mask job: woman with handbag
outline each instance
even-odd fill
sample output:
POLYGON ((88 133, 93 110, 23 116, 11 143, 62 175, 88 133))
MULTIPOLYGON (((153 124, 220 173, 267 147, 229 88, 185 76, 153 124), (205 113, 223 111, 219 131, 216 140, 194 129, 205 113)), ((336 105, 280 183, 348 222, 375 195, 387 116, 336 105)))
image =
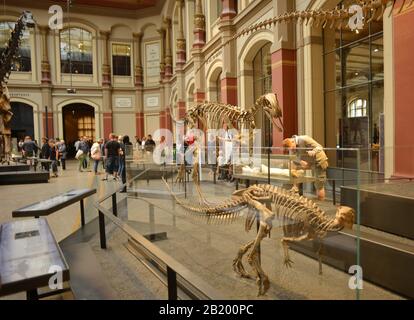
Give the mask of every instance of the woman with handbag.
POLYGON ((95 175, 98 175, 98 167, 101 160, 102 159, 101 144, 100 145, 101 140, 97 140, 92 146, 91 151, 91 157, 94 161, 94 171, 95 175))

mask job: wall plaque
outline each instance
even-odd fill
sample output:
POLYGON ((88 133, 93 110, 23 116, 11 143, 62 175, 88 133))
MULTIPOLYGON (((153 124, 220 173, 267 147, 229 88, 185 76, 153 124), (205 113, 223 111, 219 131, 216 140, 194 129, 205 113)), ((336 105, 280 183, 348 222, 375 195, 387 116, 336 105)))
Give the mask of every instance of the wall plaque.
POLYGON ((117 97, 119 98, 115 98, 115 107, 120 108, 132 108, 132 98, 126 97, 117 97))

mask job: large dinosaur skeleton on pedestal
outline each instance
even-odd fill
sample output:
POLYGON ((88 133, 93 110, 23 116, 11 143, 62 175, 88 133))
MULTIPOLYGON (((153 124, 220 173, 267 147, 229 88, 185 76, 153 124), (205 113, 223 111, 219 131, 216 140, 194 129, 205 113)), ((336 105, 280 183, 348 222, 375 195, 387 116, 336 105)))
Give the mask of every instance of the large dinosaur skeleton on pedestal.
POLYGON ((19 44, 25 28, 34 28, 35 24, 32 14, 28 11, 24 11, 16 23, 14 29, 8 42, 0 57, 0 163, 9 162, 11 157, 11 133, 10 124, 13 114, 11 111, 10 96, 8 91, 7 84, 12 68, 14 60, 18 58, 18 54, 19 44))
POLYGON ((270 284, 268 277, 262 269, 259 253, 260 244, 263 239, 270 234, 275 218, 283 225, 284 235, 281 240, 284 252, 284 263, 286 267, 291 267, 293 263, 289 254, 289 245, 309 240, 318 240, 320 245, 318 252, 319 271, 322 275, 322 254, 323 250, 322 239, 330 232, 338 232, 344 228, 352 228, 355 217, 355 212, 352 208, 343 206, 337 208, 335 217, 330 217, 311 200, 292 192, 276 186, 266 184, 254 185, 246 189, 240 190, 233 193, 232 199, 216 205, 186 203, 177 197, 171 190, 168 183, 164 181, 176 202, 189 211, 199 216, 206 217, 209 221, 214 220, 221 222, 231 221, 236 217, 240 215, 243 209, 248 209, 245 225, 246 232, 251 230, 255 220, 259 218, 260 226, 256 238, 241 247, 233 261, 234 271, 243 278, 251 278, 251 276, 245 269, 242 262, 243 257, 247 254, 247 260, 254 272, 258 286, 258 295, 264 295, 269 288, 270 284))

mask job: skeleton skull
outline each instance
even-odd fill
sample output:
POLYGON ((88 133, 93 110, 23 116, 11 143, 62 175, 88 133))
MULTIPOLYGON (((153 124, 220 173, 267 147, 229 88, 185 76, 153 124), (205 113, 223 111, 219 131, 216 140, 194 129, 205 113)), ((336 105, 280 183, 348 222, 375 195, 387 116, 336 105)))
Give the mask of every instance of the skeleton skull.
POLYGON ((335 223, 339 226, 341 226, 346 229, 352 229, 353 225, 355 222, 355 210, 352 208, 345 206, 339 206, 337 209, 335 219, 335 223))

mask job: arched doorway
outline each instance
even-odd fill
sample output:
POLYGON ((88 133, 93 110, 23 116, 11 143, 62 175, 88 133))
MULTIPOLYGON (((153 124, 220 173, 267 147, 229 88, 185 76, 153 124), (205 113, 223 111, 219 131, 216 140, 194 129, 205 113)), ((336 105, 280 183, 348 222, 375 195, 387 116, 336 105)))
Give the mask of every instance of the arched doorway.
POLYGON ((33 108, 31 105, 21 102, 11 102, 12 112, 13 112, 13 116, 11 120, 11 128, 12 144, 13 146, 17 145, 17 142, 24 139, 25 136, 29 136, 34 140, 34 119, 33 108))
POLYGON ((74 157, 76 153, 74 145, 77 140, 81 137, 85 136, 89 138, 89 140, 94 141, 95 139, 95 113, 94 108, 86 104, 80 103, 75 103, 64 106, 62 110, 63 120, 63 131, 64 139, 66 143, 68 151, 68 157, 74 157))

